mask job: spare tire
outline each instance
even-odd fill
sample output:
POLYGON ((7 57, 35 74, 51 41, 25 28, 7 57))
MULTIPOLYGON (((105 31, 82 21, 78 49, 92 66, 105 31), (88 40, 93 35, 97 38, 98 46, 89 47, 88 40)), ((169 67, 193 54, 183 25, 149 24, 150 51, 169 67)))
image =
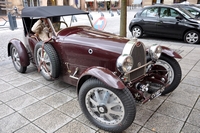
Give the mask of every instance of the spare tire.
POLYGON ((40 41, 42 42, 38 42, 35 47, 34 52, 34 56, 36 64, 36 65, 40 71, 40 72, 45 79, 48 80, 52 80, 56 78, 58 78, 60 70, 60 64, 58 56, 55 50, 52 45, 47 43, 48 44, 44 44, 43 52, 43 56, 42 53, 42 46, 44 42, 40 41))

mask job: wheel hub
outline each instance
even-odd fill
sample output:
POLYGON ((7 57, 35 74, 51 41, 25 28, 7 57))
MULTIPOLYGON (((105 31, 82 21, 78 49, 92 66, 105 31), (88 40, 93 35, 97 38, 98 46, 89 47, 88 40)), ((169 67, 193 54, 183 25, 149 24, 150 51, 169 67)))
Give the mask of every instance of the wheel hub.
POLYGON ((104 105, 99 106, 97 107, 100 114, 101 113, 102 114, 107 113, 107 107, 104 105))

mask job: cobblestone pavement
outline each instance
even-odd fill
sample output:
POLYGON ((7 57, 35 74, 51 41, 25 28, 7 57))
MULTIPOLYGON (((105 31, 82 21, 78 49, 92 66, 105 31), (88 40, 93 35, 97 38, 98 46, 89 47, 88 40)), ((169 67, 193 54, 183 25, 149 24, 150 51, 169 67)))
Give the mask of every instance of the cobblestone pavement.
MULTIPOLYGON (((25 74, 18 73, 13 66, 10 59, 5 56, 7 43, 11 37, 21 38, 24 36, 21 36, 22 31, 19 26, 19 30, 11 31, 4 29, 10 33, 8 34, 3 31, 0 31, 1 36, 0 43, 0 53, 2 57, 0 63, 0 72, 1 70, 0 79, 0 133, 53 133, 51 132, 60 133, 107 133, 104 131, 99 129, 90 123, 84 116, 80 109, 77 99, 75 87, 58 80, 54 81, 46 81, 36 70, 35 66, 29 66, 25 74)), ((161 133, 200 133, 200 64, 200 45, 189 45, 184 43, 179 40, 173 40, 149 37, 138 39, 146 44, 152 44, 157 43, 177 50, 182 55, 183 59, 178 60, 182 69, 182 81, 175 91, 168 95, 159 97, 143 105, 137 105, 137 112, 136 117, 133 123, 124 133, 152 133, 156 132, 161 133)))

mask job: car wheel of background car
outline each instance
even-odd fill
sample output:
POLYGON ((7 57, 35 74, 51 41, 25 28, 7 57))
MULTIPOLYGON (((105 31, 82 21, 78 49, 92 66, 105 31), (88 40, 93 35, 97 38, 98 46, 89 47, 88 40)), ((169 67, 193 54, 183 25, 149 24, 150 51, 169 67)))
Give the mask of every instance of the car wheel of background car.
POLYGON ((94 78, 88 80, 84 83, 80 89, 79 96, 79 103, 83 112, 88 119, 95 125, 100 128, 107 131, 114 132, 120 132, 124 130, 130 126, 135 118, 136 110, 134 99, 132 95, 128 89, 126 88, 122 90, 120 90, 109 87, 103 83, 99 80, 94 78))
POLYGON ((200 35, 197 31, 191 30, 192 31, 188 31, 184 36, 184 41, 191 44, 195 44, 199 42, 200 40, 200 35))
MULTIPOLYGON (((165 75, 167 77, 169 86, 165 88, 166 89, 162 92, 162 96, 163 95, 167 94, 175 90, 176 88, 179 84, 181 80, 182 74, 180 66, 178 62, 172 57, 162 54, 161 56, 156 63, 156 64, 152 69, 157 71, 160 75, 165 75), (162 68, 164 69, 159 71, 159 69, 160 69, 162 68), (166 70, 165 72, 162 70, 166 70)), ((150 90, 152 89, 150 86, 150 90)))
POLYGON ((142 37, 143 33, 142 28, 138 26, 134 26, 132 29, 132 35, 134 38, 134 34, 136 38, 138 38, 142 37))
POLYGON ((53 80, 53 79, 58 77, 59 76, 60 66, 59 59, 55 50, 51 44, 45 44, 44 47, 43 52, 44 52, 42 57, 42 48, 43 42, 38 42, 35 47, 34 54, 36 65, 40 70, 40 72, 45 79, 48 80, 53 80))
POLYGON ((12 61, 16 70, 21 73, 25 73, 27 69, 26 65, 25 67, 21 66, 19 54, 16 48, 12 43, 10 49, 10 50, 12 61))

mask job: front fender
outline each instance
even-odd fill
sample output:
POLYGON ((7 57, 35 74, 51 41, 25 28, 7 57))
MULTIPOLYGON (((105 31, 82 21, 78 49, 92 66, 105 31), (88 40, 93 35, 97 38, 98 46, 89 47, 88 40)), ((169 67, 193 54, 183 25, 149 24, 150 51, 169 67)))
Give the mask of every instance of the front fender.
POLYGON ((161 46, 162 48, 162 53, 163 53, 169 56, 174 58, 178 58, 181 59, 182 58, 178 53, 171 49, 167 47, 163 46, 161 46))
POLYGON ((92 77, 94 77, 98 79, 107 85, 113 88, 118 89, 124 89, 125 87, 124 83, 123 83, 119 77, 114 74, 113 73, 113 72, 108 69, 101 67, 90 67, 92 68, 88 68, 80 77, 77 84, 77 95, 83 83, 88 79, 92 77))
POLYGON ((27 50, 24 45, 20 40, 16 39, 11 39, 13 40, 9 40, 11 41, 9 42, 7 50, 8 50, 8 56, 11 56, 10 49, 11 45, 15 45, 14 46, 17 50, 19 55, 21 66, 25 66, 24 67, 29 65, 30 63, 30 62, 27 50))

